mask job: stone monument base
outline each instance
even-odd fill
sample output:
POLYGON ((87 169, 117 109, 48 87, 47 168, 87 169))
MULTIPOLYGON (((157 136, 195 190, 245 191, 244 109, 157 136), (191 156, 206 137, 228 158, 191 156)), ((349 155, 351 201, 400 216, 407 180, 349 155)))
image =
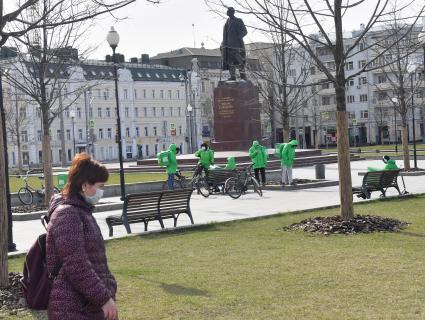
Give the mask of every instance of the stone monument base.
POLYGON ((253 140, 261 141, 261 130, 260 109, 258 89, 249 81, 227 81, 225 82, 220 82, 218 86, 214 91, 214 140, 211 144, 212 148, 217 151, 223 151, 248 150, 251 146, 253 140))

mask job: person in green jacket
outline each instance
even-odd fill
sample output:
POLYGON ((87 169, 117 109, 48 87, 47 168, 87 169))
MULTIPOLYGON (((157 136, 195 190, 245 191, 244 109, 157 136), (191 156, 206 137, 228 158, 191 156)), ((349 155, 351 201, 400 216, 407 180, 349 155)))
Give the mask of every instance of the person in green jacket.
POLYGON ((280 155, 282 171, 281 172, 281 181, 282 185, 288 184, 293 185, 292 173, 292 169, 295 157, 295 150, 297 146, 298 145, 296 140, 291 140, 281 148, 280 155))
POLYGON ((196 151, 194 155, 199 158, 198 165, 197 169, 196 170, 195 175, 200 174, 203 169, 206 175, 211 165, 214 165, 214 152, 213 150, 209 148, 207 143, 203 143, 200 150, 196 151))
POLYGON ((168 162, 166 166, 166 171, 168 175, 167 185, 169 190, 173 190, 174 182, 174 177, 177 171, 177 162, 176 155, 177 149, 176 145, 173 143, 169 145, 168 154, 168 162))
POLYGON ((232 156, 227 158, 227 163, 225 167, 225 169, 234 170, 236 170, 237 169, 235 157, 232 156))
POLYGON ((256 139, 254 142, 253 140, 252 146, 249 150, 249 157, 251 158, 255 176, 255 177, 259 183, 260 182, 259 175, 261 172, 261 181, 262 185, 265 185, 266 181, 265 169, 267 164, 268 157, 268 153, 266 148, 260 144, 256 139))
POLYGON ((388 155, 384 155, 386 156, 383 156, 382 160, 385 164, 385 167, 382 169, 370 167, 368 167, 368 171, 370 172, 372 171, 376 171, 395 170, 399 170, 398 166, 396 164, 395 160, 391 159, 388 155))

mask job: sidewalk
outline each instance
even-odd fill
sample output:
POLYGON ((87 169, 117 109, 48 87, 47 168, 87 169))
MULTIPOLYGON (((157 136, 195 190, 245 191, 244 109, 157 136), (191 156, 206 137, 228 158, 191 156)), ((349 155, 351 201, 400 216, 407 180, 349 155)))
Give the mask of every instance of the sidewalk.
MULTIPOLYGON (((191 208, 193 217, 196 224, 205 224, 213 222, 236 220, 269 215, 286 212, 324 207, 339 204, 339 190, 336 186, 311 189, 288 191, 264 191, 264 195, 260 198, 257 194, 250 192, 239 199, 234 200, 227 196, 211 195, 208 199, 194 194, 191 200, 191 208)), ((38 235, 45 232, 39 220, 31 220, 33 221, 14 222, 13 228, 14 232, 14 241, 20 252, 28 250, 38 235)), ((361 185, 362 177, 358 176, 358 172, 364 172, 368 166, 383 167, 382 161, 376 160, 352 161, 352 180, 354 186, 361 185)), ((424 177, 404 177, 407 189, 411 193, 425 193, 424 177)), ((93 213, 105 239, 109 239, 107 226, 104 219, 110 215, 121 214, 121 210, 93 213)), ((294 178, 314 179, 314 167, 294 168, 294 178)), ((327 164, 326 169, 326 180, 338 180, 337 164, 327 164)), ((114 238, 123 237, 127 235, 123 226, 114 227, 114 238)), ((144 232, 144 223, 131 225, 132 233, 138 233, 144 232)), ((183 214, 178 221, 178 226, 190 225, 190 220, 183 214)), ((159 223, 155 221, 150 223, 147 230, 151 231, 160 229, 159 223)), ((418 166, 425 169, 425 160, 419 160, 418 166)), ((165 220, 165 227, 172 227, 173 221, 165 220)), ((398 194, 394 189, 388 190, 388 196, 398 194)), ((119 201, 118 197, 104 199, 110 201, 119 201)), ((354 197, 354 202, 364 202, 364 200, 354 197)), ((379 198, 378 193, 373 193, 372 198, 379 198)), ((399 185, 403 188, 400 178, 399 185)))

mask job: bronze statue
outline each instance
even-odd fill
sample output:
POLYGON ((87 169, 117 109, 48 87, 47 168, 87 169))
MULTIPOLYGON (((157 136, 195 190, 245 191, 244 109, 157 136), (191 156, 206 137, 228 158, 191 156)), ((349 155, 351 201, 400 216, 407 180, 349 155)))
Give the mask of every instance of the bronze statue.
POLYGON ((243 37, 247 36, 247 31, 242 19, 234 17, 235 9, 230 6, 227 11, 228 19, 223 30, 223 41, 221 46, 222 58, 223 61, 222 70, 229 70, 230 74, 230 80, 236 80, 236 68, 239 68, 241 79, 246 79, 245 69, 246 55, 243 37))

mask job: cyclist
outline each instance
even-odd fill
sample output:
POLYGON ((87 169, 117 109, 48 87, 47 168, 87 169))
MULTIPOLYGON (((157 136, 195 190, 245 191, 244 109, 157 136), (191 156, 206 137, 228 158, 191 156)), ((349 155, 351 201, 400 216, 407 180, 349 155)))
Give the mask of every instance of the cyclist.
POLYGON ((207 173, 211 165, 214 165, 214 152, 213 150, 209 148, 207 143, 203 143, 200 150, 196 151, 194 155, 199 158, 198 165, 195 172, 195 176, 201 174, 202 170, 206 173, 204 174, 207 175, 207 173))

